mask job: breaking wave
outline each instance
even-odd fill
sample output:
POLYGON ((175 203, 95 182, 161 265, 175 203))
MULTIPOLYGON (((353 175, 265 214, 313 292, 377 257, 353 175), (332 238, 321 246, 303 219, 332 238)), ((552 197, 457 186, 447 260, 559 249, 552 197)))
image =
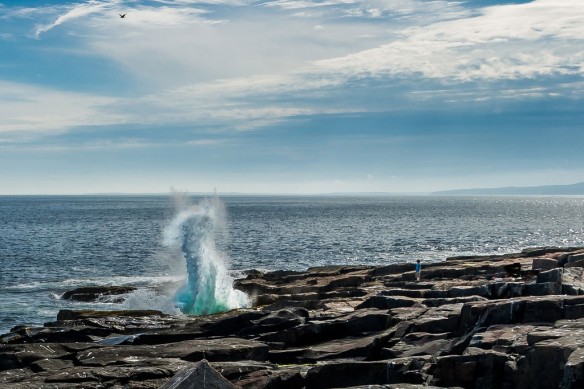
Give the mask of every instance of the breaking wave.
POLYGON ((217 231, 224 225, 225 215, 224 206, 218 198, 214 197, 200 202, 191 206, 181 206, 177 214, 164 232, 165 244, 170 247, 179 248, 186 265, 186 281, 175 293, 174 300, 177 307, 184 313, 190 315, 196 315, 211 314, 249 306, 249 299, 246 294, 233 288, 233 279, 229 274, 225 258, 217 249, 215 240, 217 231))

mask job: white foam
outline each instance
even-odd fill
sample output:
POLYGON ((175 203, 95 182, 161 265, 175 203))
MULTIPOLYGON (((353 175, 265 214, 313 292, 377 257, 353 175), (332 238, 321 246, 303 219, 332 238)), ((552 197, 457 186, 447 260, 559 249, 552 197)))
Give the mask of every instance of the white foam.
POLYGON ((133 310, 143 310, 147 309, 154 310, 158 310, 166 314, 172 314, 177 315, 181 314, 180 310, 175 306, 172 298, 168 296, 157 294, 155 291, 147 289, 139 289, 130 293, 122 305, 124 309, 133 310))
POLYGON ((218 250, 215 243, 216 235, 219 231, 225 239, 225 211, 223 203, 216 197, 211 199, 206 199, 193 206, 188 207, 182 204, 176 216, 164 231, 164 243, 170 247, 180 248, 180 253, 186 264, 187 283, 178 290, 175 298, 182 311, 188 314, 209 314, 249 306, 249 299, 244 293, 233 288, 233 278, 230 276, 225 255, 218 250))

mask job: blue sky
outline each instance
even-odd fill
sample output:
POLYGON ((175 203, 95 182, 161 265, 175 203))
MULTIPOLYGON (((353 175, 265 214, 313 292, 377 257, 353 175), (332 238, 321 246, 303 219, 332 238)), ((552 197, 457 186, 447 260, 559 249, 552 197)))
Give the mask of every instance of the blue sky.
POLYGON ((268 1, 222 0, 113 0, 67 1, 0 0, 0 194, 44 194, 114 192, 151 193, 174 189, 201 192, 304 193, 351 192, 422 192, 457 188, 565 184, 584 181, 584 3, 580 0, 491 1, 395 0, 290 0, 268 1))

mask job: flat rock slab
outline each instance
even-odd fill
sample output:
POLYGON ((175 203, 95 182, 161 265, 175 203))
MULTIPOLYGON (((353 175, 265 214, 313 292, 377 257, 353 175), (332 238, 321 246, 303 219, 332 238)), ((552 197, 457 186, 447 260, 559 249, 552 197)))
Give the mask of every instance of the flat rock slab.
POLYGON ((130 293, 136 290, 136 288, 131 286, 96 286, 92 287, 83 287, 68 291, 63 294, 60 298, 86 302, 99 300, 105 296, 117 296, 130 293))
POLYGON ((210 365, 207 360, 201 360, 191 367, 181 370, 174 375, 170 380, 160 387, 160 389, 191 389, 195 388, 214 389, 235 389, 235 386, 231 382, 226 379, 210 365))
POLYGON ((268 355, 268 346, 261 342, 236 338, 218 338, 216 339, 204 339, 156 345, 123 345, 104 347, 84 351, 78 354, 76 358, 77 363, 86 366, 102 366, 131 364, 134 360, 162 358, 178 358, 188 361, 198 361, 204 359, 212 361, 255 360, 266 360, 268 355))

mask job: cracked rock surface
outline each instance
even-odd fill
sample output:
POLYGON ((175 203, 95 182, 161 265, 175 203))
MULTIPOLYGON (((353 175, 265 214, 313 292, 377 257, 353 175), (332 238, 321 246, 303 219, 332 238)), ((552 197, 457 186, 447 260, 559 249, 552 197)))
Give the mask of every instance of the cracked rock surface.
MULTIPOLYGON (((0 388, 249 388, 496 388, 584 388, 584 248, 545 247, 505 255, 451 258, 437 263, 424 264, 421 282, 414 281, 414 262, 384 266, 332 266, 311 268, 303 272, 281 271, 266 273, 251 271, 247 278, 238 280, 235 287, 255 297, 254 307, 214 315, 195 317, 168 316, 156 311, 61 311, 55 321, 40 327, 18 326, 0 337, 0 388)), ((79 290, 70 292, 70 298, 91 299, 93 294, 122 292, 114 287, 111 291, 79 290)))

